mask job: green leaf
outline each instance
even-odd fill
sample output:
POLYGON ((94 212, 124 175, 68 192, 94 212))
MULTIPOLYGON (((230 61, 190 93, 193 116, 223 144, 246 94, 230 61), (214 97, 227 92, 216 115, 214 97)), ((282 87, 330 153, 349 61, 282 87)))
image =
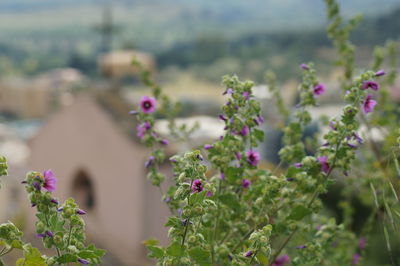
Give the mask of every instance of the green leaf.
POLYGON ((253 133, 257 140, 261 142, 262 141, 264 140, 264 133, 263 131, 258 129, 254 129, 252 133, 253 133))
POLYGON ((202 202, 204 200, 206 193, 206 191, 203 191, 199 193, 193 193, 190 197, 190 203, 194 205, 194 204, 198 204, 202 202))
POLYGON ((238 210, 240 209, 240 204, 238 200, 238 196, 235 194, 224 194, 219 197, 220 201, 224 204, 237 211, 238 210))
POLYGON ((268 257, 261 253, 257 253, 256 257, 262 264, 263 265, 268 265, 269 263, 268 257))
POLYGON ((180 243, 176 242, 174 242, 168 247, 166 251, 168 255, 176 257, 179 257, 183 255, 183 250, 180 243))
POLYGON ((296 205, 292 210, 290 214, 290 215, 286 218, 290 220, 294 220, 298 221, 302 219, 306 216, 312 213, 312 211, 311 210, 307 208, 302 205, 296 205))
POLYGON ((146 240, 144 240, 143 243, 145 246, 155 246, 159 244, 159 240, 152 238, 146 240))
POLYGON ((235 183, 235 181, 241 177, 243 170, 239 168, 233 167, 228 167, 224 172, 226 178, 229 182, 234 183, 235 183))
POLYGON ((181 227, 182 225, 180 218, 175 216, 170 216, 172 217, 168 217, 168 220, 166 224, 164 225, 167 227, 181 227))
POLYGON ((150 253, 148 255, 149 258, 162 258, 164 255, 164 250, 162 248, 155 246, 147 246, 148 250, 149 248, 150 253))
POLYGON ((0 258, 0 266, 4 266, 4 264, 2 260, 0 258))
POLYGON ((17 265, 32 266, 46 266, 46 264, 44 259, 38 249, 34 248, 29 244, 27 244, 23 246, 23 254, 25 258, 20 259, 17 261, 17 265))
POLYGON ((201 265, 203 266, 210 265, 211 265, 210 260, 210 252, 200 247, 194 247, 188 251, 191 258, 201 265))
POLYGON ((21 249, 23 248, 22 244, 20 240, 13 240, 11 244, 12 247, 14 248, 21 249))
POLYGON ((78 258, 78 256, 77 255, 69 254, 65 254, 63 255, 59 257, 58 256, 57 262, 61 264, 65 264, 71 262, 77 262, 78 258))

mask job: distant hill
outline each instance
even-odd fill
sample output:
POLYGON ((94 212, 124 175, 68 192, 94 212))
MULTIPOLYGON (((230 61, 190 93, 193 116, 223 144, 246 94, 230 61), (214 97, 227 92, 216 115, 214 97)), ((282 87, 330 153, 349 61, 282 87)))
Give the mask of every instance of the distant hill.
MULTIPOLYGON (((177 64, 181 66, 210 64, 219 60, 221 65, 218 70, 223 71, 227 65, 233 71, 240 67, 249 70, 260 68, 258 60, 268 60, 274 68, 278 65, 280 70, 286 65, 281 61, 288 56, 295 59, 312 58, 315 51, 309 48, 329 44, 322 29, 326 24, 324 0, 135 0, 0 0, 0 76, 18 74, 32 74, 56 67, 71 66, 80 68, 87 74, 96 74, 96 58, 100 45, 100 35, 93 29, 100 23, 103 10, 103 3, 112 2, 113 6, 115 22, 120 28, 114 39, 114 48, 138 48, 156 54, 161 65, 177 64), (238 58, 247 62, 254 59, 250 67, 242 63, 237 63, 238 58)), ((368 18, 355 36, 360 40, 364 39, 368 43, 377 42, 395 34, 400 27, 396 23, 388 22, 397 19, 384 15, 400 6, 399 0, 340 0, 343 13, 348 16, 363 12, 368 18)))
MULTIPOLYGON (((177 45, 171 49, 158 54, 157 60, 161 68, 171 65, 176 65, 186 68, 203 69, 201 73, 215 80, 222 72, 244 74, 253 79, 261 80, 266 69, 272 69, 276 71, 279 77, 283 79, 299 74, 298 65, 303 62, 313 61, 319 63, 319 67, 327 69, 335 58, 332 48, 332 42, 328 39, 324 26, 316 29, 292 30, 277 32, 261 32, 245 34, 237 39, 228 39, 218 35, 199 38, 194 41, 177 45)), ((357 46, 362 48, 358 61, 363 64, 367 62, 373 46, 384 44, 388 39, 400 41, 400 7, 399 7, 377 17, 366 17, 351 34, 351 39, 357 46)))
MULTIPOLYGON (((325 20, 325 9, 323 0, 254 0, 248 1, 235 0, 101 0, 0 0, 0 34, 21 39, 30 39, 33 34, 39 34, 41 39, 45 41, 60 37, 75 38, 82 37, 96 39, 96 35, 93 31, 93 26, 101 20, 102 3, 113 2, 115 21, 124 28, 116 43, 121 44, 126 41, 134 42, 138 46, 154 51, 169 48, 180 42, 186 42, 203 35, 215 34, 222 35, 228 38, 241 36, 250 32, 257 32, 261 31, 270 32, 285 30, 300 30, 319 27, 325 20)), ((340 0, 343 12, 347 16, 358 13, 374 16, 384 13, 400 4, 399 0, 340 0)))

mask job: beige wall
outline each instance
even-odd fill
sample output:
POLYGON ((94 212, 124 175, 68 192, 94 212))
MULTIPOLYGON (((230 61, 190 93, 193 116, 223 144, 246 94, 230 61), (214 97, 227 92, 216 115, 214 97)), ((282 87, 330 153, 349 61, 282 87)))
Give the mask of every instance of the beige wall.
MULTIPOLYGON (((153 188, 147 188, 143 165, 147 152, 141 145, 137 144, 130 139, 118 128, 104 111, 87 96, 83 96, 78 98, 74 104, 66 108, 49 119, 36 137, 31 141, 32 155, 30 163, 30 168, 40 171, 51 168, 58 178, 58 186, 56 195, 62 201, 71 196, 73 177, 79 169, 83 169, 91 176, 96 195, 96 205, 94 211, 90 213, 86 217, 88 232, 93 239, 121 260, 127 265, 140 265, 143 257, 143 250, 142 241, 151 235, 156 237, 165 236, 165 229, 159 229, 165 223, 166 207, 160 202, 160 193, 153 188), (147 223, 146 219, 150 219, 152 223, 147 223), (149 194, 154 196, 149 199, 149 194)), ((133 124, 135 118, 131 118, 133 124)))

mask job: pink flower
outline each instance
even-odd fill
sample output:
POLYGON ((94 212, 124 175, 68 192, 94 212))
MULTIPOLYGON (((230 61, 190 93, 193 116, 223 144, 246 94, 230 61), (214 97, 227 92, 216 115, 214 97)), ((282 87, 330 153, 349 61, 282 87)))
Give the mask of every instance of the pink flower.
POLYGON ((304 70, 309 70, 309 66, 308 65, 303 63, 303 64, 300 65, 300 69, 301 68, 304 70))
POLYGON ((377 82, 373 81, 364 81, 362 84, 361 88, 365 90, 369 88, 370 88, 375 91, 378 91, 379 89, 379 84, 377 82))
POLYGON ((141 99, 140 104, 141 110, 145 113, 147 114, 152 113, 156 110, 156 99, 152 97, 147 96, 143 96, 141 99))
POLYGON ((385 75, 387 73, 383 70, 380 70, 376 72, 375 75, 377 77, 385 75))
POLYGON ((248 163, 253 166, 257 166, 260 160, 260 154, 258 152, 251 150, 250 150, 246 152, 246 156, 247 160, 248 163))
POLYGON ((361 257, 361 255, 357 253, 355 253, 354 255, 353 253, 352 261, 352 265, 358 265, 361 257))
POLYGON ((314 87, 314 94, 315 96, 319 96, 323 94, 325 91, 325 85, 322 83, 320 83, 315 86, 314 87))
POLYGON ((197 179, 193 181, 192 185, 191 189, 192 187, 192 193, 197 193, 203 191, 203 187, 202 182, 200 179, 197 179))
POLYGON ((43 186, 46 190, 50 192, 54 192, 56 190, 56 186, 57 180, 53 172, 49 168, 49 170, 43 172, 43 176, 45 181, 43 186))
POLYGON ((243 179, 242 182, 242 187, 246 189, 249 188, 250 184, 251 186, 251 181, 248 179, 243 179))
POLYGON ((368 94, 363 104, 363 109, 366 114, 373 111, 374 108, 377 103, 376 101, 372 99, 372 95, 370 94, 368 94))
POLYGON ((278 257, 277 257, 273 264, 271 265, 274 266, 283 266, 290 261, 289 256, 287 255, 283 255, 278 257))
POLYGON ((244 125, 240 132, 241 135, 243 136, 247 136, 249 133, 249 127, 245 125, 245 127, 244 125))
POLYGON ((242 93, 242 96, 246 99, 244 100, 249 100, 251 95, 250 94, 250 93, 246 91, 242 93))
POLYGON ((327 161, 328 160, 327 156, 321 156, 316 159, 320 162, 321 166, 321 170, 326 174, 328 173, 330 169, 329 165, 327 161))
POLYGON ((366 244, 366 240, 363 236, 361 239, 360 237, 358 244, 360 250, 361 248, 361 250, 365 248, 366 244))
POLYGON ((205 150, 208 150, 213 148, 213 145, 209 144, 205 144, 204 147, 205 150))
POLYGON ((143 138, 145 133, 151 128, 151 124, 147 121, 142 124, 143 125, 138 125, 136 129, 137 129, 137 135, 139 138, 143 138))

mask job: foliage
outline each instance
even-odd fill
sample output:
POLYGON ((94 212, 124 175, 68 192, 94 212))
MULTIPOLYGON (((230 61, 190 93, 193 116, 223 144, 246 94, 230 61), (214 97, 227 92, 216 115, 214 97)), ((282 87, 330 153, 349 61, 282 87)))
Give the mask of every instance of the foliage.
MULTIPOLYGON (((42 255, 38 249, 33 247, 30 243, 25 243, 22 238, 23 234, 13 223, 9 222, 0 225, 0 244, 1 248, 0 257, 0 265, 3 265, 1 258, 15 249, 22 250, 23 257, 16 261, 16 265, 28 265, 32 266, 51 265, 60 265, 72 263, 79 263, 83 265, 95 265, 100 264, 101 257, 105 254, 104 250, 97 249, 94 245, 85 246, 85 222, 80 216, 86 213, 79 208, 72 198, 68 199, 60 206, 58 200, 52 197, 52 193, 55 189, 56 180, 51 170, 42 173, 36 172, 29 172, 23 182, 25 185, 26 191, 33 207, 36 207, 37 211, 36 215, 37 219, 35 226, 36 228, 37 237, 41 238, 45 248, 56 250, 56 255, 52 256, 42 255)), ((2 176, 6 174, 7 165, 4 157, 1 157, 1 170, 2 176)))
MULTIPOLYGON (((370 245, 372 231, 377 219, 382 229, 391 262, 396 263, 390 240, 391 235, 399 236, 398 172, 399 132, 396 127, 398 119, 398 108, 389 100, 387 86, 394 81, 396 62, 392 60, 390 73, 385 77, 385 71, 378 71, 386 56, 395 57, 396 45, 391 42, 376 51, 372 69, 354 77, 354 48, 348 37, 358 19, 352 19, 347 23, 343 22, 337 1, 326 0, 329 21, 328 33, 338 51, 338 63, 343 69, 342 83, 344 106, 340 115, 327 121, 328 132, 322 136, 324 143, 309 154, 305 153, 304 129, 311 121, 310 107, 318 107, 318 96, 325 91, 325 85, 318 81, 313 64, 302 64, 302 81, 298 88, 299 101, 284 130, 283 146, 279 153, 282 163, 278 166, 283 174, 277 174, 277 171, 258 168, 260 156, 256 149, 265 136, 260 126, 263 122, 260 106, 252 94, 253 81, 241 81, 235 76, 223 77, 224 94, 227 100, 219 117, 225 124, 225 134, 212 144, 206 144, 202 150, 197 149, 170 157, 173 168, 173 184, 162 197, 172 212, 166 224, 170 243, 165 247, 160 246, 155 239, 144 242, 149 250, 149 257, 156 259, 159 265, 283 265, 289 261, 294 265, 358 265, 365 255, 366 246, 370 245), (328 192, 334 183, 341 183, 343 188, 340 206, 343 211, 343 218, 340 222, 326 212, 320 196, 328 192), (357 198, 371 208, 371 213, 359 232, 352 230, 352 215, 355 211, 351 203, 351 197, 356 193, 357 198), (370 134, 372 127, 381 129, 385 136, 381 146, 370 134), (367 134, 363 134, 362 128, 367 128, 367 134)), ((133 112, 139 120, 138 135, 153 151, 146 165, 149 170, 149 178, 153 184, 160 187, 166 176, 159 171, 159 165, 166 157, 160 138, 154 130, 154 107, 159 96, 155 93, 154 106, 149 106, 143 97, 140 107, 133 112)), ((274 84, 274 77, 269 75, 271 90, 284 117, 287 116, 281 97, 274 84)), ((165 110, 162 101, 156 110, 165 110)))

